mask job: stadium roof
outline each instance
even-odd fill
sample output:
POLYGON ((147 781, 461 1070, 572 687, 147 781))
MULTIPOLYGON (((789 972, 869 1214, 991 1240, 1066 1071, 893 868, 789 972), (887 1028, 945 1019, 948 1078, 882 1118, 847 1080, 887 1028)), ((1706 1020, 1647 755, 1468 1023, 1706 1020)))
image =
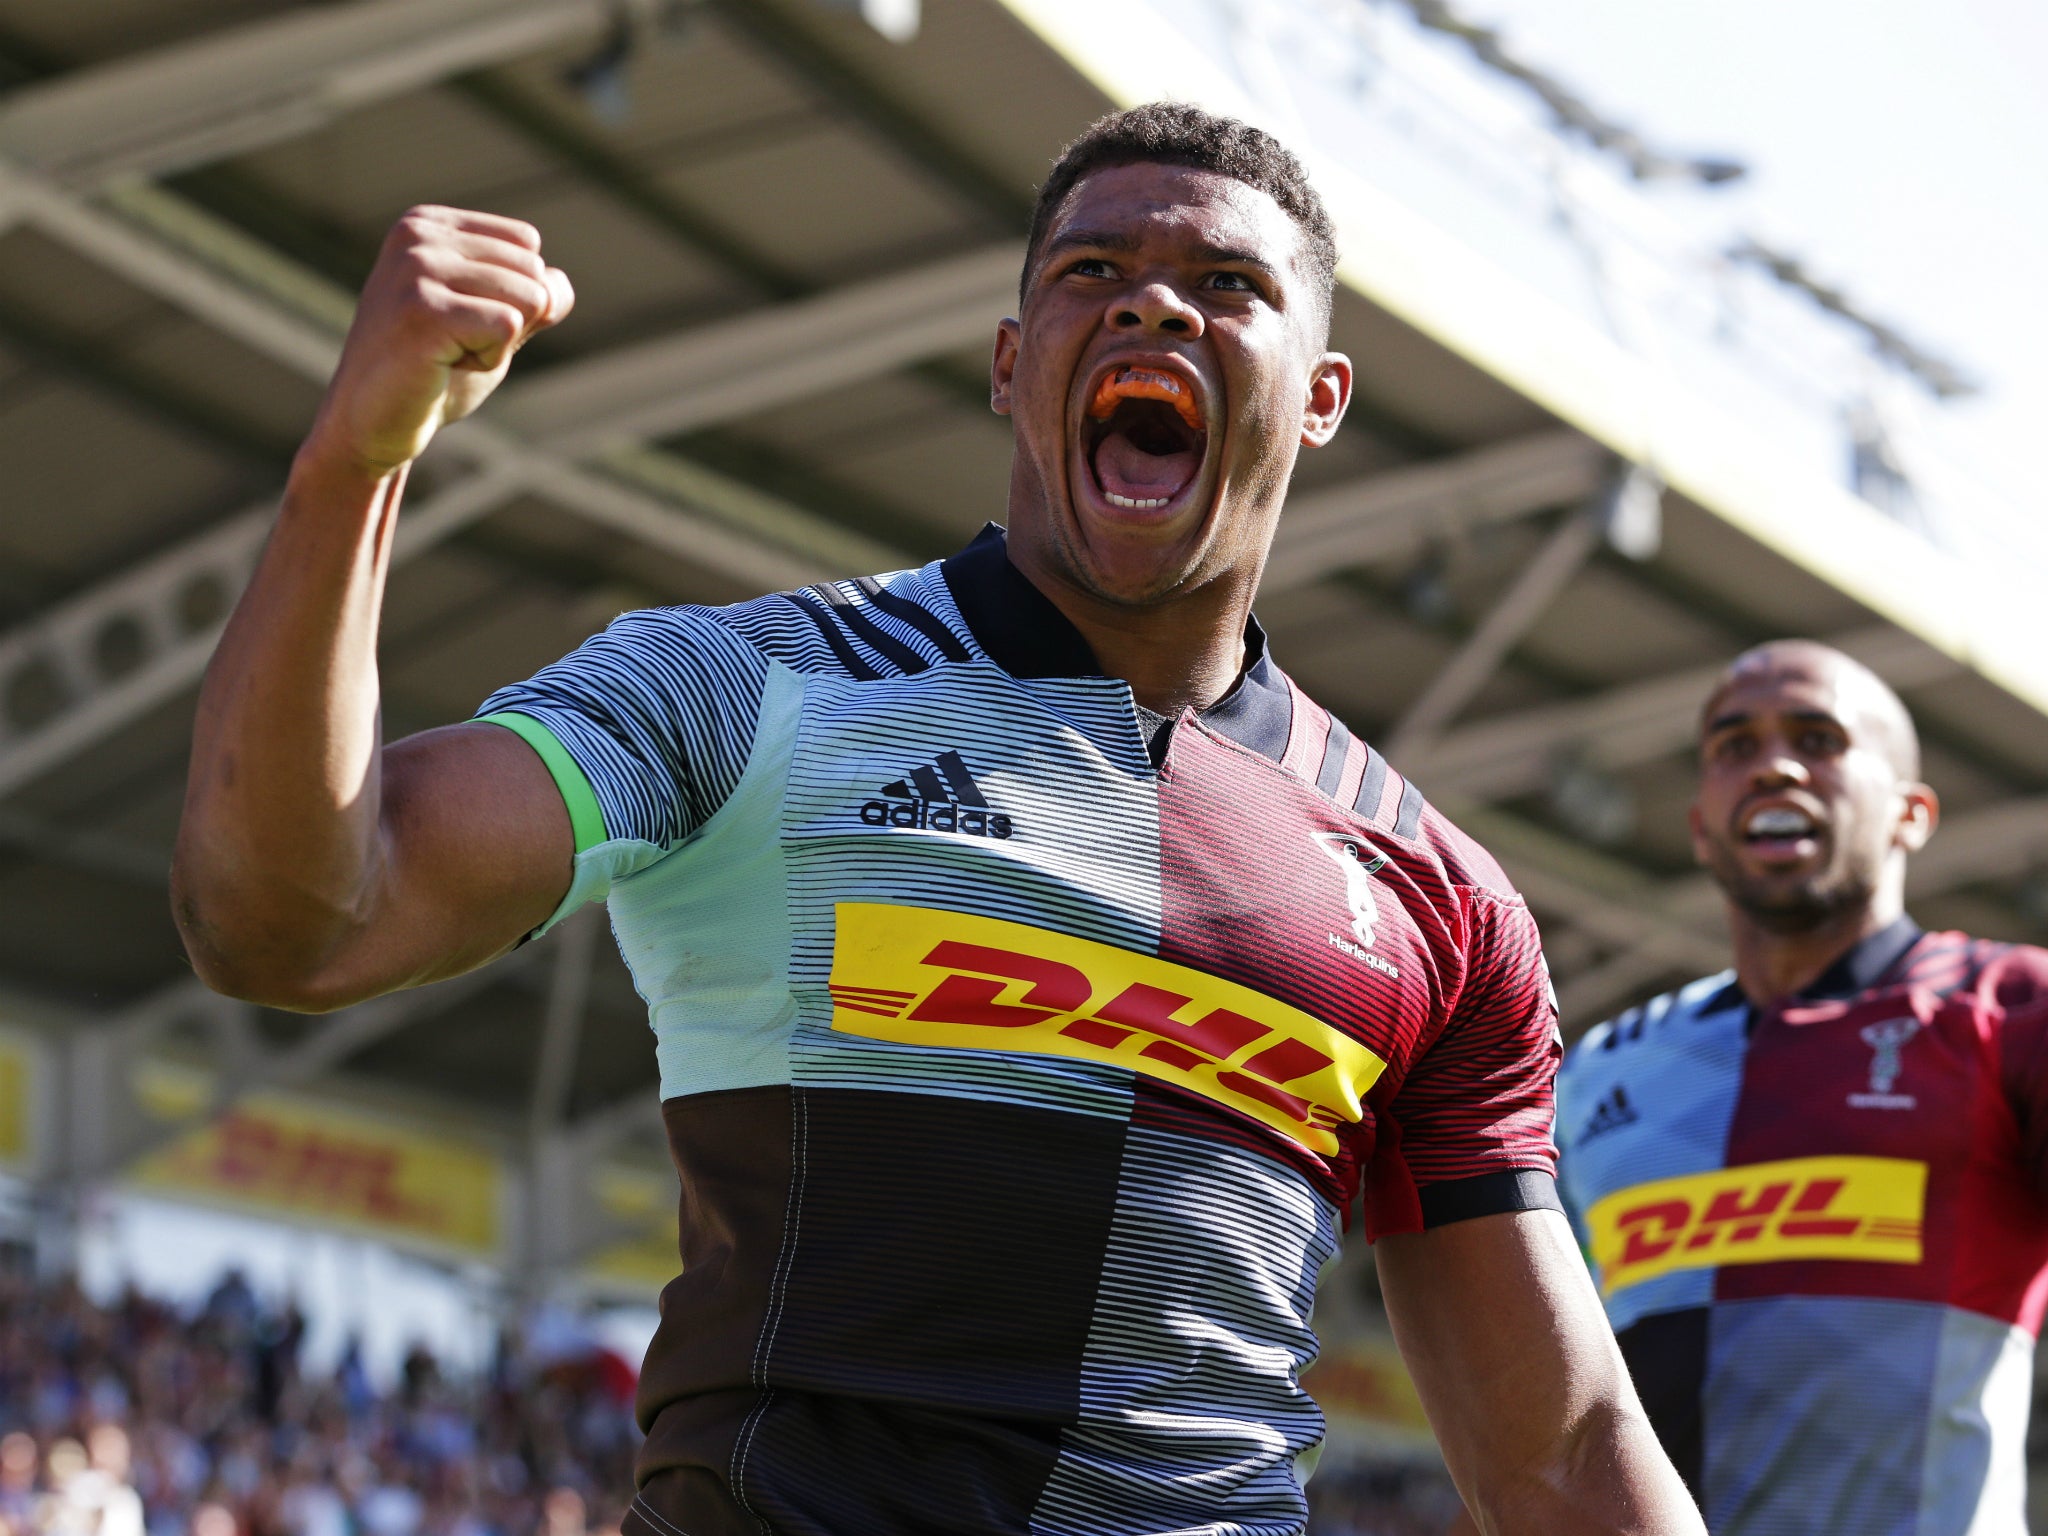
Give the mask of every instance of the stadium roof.
MULTIPOLYGON (((313 1021, 221 1003, 191 981, 167 916, 164 882, 197 684, 386 225, 416 201, 479 206, 531 219, 580 292, 574 319, 528 348, 500 399, 435 447, 413 488, 384 626, 384 713, 392 735, 454 719, 635 604, 733 598, 809 579, 915 563, 952 550, 1003 508, 1009 429, 985 405, 988 342, 1010 302, 1031 190, 1064 140, 1108 107, 1170 91, 1228 104, 1230 81, 1190 45, 1132 32, 1143 8, 1117 0, 928 0, 911 36, 884 35, 916 6, 796 0, 187 0, 13 0, 0 32, 0 1013, 32 1038, 51 1072, 34 1168, 68 1180, 105 1179, 178 1132, 138 1106, 129 1067, 150 1054, 208 1070, 207 1111, 277 1086, 430 1111, 558 1178, 583 1179, 598 1157, 653 1156, 654 1065, 643 1007, 588 921, 469 978, 313 1021)), ((1500 854, 1542 918, 1568 1028, 1726 962, 1715 897, 1691 870, 1683 823, 1691 724, 1707 677, 1741 645, 1789 632, 1833 639, 1895 682, 1918 716, 1949 821, 1912 871, 1920 920, 2038 942, 2048 931, 2048 666, 1979 574, 1767 447, 1356 175, 1320 166, 1347 249, 1334 330, 1359 367, 1359 399, 1336 445, 1303 463, 1261 604, 1278 660, 1500 854)), ((528 1234, 525 1263, 572 1263, 596 1230, 528 1234)))

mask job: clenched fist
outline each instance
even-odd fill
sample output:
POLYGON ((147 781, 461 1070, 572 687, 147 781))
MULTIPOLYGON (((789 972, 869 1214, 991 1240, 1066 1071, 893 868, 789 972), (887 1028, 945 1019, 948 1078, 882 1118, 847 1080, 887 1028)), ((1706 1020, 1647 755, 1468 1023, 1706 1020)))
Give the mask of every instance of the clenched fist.
POLYGON ((562 320, 574 302, 567 276, 543 261, 539 231, 518 220, 481 212, 423 205, 410 210, 392 227, 364 289, 342 355, 309 440, 309 447, 382 476, 421 454, 439 428, 472 412, 501 382, 517 349, 534 334, 562 320))

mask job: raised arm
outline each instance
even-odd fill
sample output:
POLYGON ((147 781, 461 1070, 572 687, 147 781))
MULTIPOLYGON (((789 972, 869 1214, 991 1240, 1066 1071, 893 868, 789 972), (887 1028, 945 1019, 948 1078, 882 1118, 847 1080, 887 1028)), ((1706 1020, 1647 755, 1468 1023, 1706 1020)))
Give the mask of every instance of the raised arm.
POLYGON ((1702 1536, 1704 1523, 1644 1415, 1565 1218, 1553 1210, 1531 1210, 1456 1221, 1418 1233, 1385 1236, 1374 1244, 1381 1284, 1396 1337, 1475 1527, 1489 1536, 1702 1536))
POLYGON ((566 314, 574 298, 565 276, 542 260, 539 233, 515 219, 443 208, 415 208, 393 227, 366 286, 338 368, 292 469, 275 531, 212 661, 200 697, 187 793, 172 871, 173 913, 197 973, 214 988, 275 1006, 318 1011, 467 970, 498 954, 544 920, 567 889, 574 850, 568 814, 545 766, 516 735, 492 725, 458 725, 382 746, 375 647, 391 543, 407 469, 440 426, 469 413, 497 386, 522 342, 566 314))

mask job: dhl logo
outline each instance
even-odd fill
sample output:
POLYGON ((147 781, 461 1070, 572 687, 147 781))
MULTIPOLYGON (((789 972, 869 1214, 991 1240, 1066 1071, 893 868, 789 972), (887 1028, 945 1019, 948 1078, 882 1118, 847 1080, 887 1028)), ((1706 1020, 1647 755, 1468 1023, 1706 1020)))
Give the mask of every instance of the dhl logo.
POLYGON ((1681 1269, 1799 1259, 1840 1259, 1899 1264, 1920 1263, 1927 1168, 1923 1162, 1879 1157, 1827 1156, 1760 1163, 1641 1184, 1604 1197, 1586 1215, 1605 1293, 1681 1269))
POLYGON ((1335 1126, 1363 1118, 1362 1099, 1386 1065, 1377 1055, 1323 1021, 1252 989, 1154 957, 1029 925, 935 909, 870 903, 839 903, 830 986, 836 1030, 904 1043, 1061 1056, 1112 1063, 1192 1090, 1279 1130, 1312 1151, 1329 1155, 1338 1149, 1335 1126))

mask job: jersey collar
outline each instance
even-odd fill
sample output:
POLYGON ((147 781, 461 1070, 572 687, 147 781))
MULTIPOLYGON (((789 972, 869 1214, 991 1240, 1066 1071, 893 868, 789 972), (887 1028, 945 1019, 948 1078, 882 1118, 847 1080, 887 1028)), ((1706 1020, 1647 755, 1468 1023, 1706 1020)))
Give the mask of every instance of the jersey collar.
POLYGON ((1922 929, 1909 917, 1902 915, 1887 926, 1858 941, 1799 994, 1802 1000, 1846 999, 1876 988, 1922 937, 1922 929))
MULTIPOLYGON (((1018 678, 1087 678, 1104 676, 1090 645, 1059 609, 1008 560, 1005 529, 989 522, 969 545, 942 563, 942 572, 960 613, 983 652, 1005 671, 1018 678)), ((1255 617, 1248 616, 1244 640, 1250 664, 1228 695, 1199 716, 1208 728, 1278 762, 1285 752, 1293 711, 1288 682, 1269 657, 1265 633, 1255 617)))

